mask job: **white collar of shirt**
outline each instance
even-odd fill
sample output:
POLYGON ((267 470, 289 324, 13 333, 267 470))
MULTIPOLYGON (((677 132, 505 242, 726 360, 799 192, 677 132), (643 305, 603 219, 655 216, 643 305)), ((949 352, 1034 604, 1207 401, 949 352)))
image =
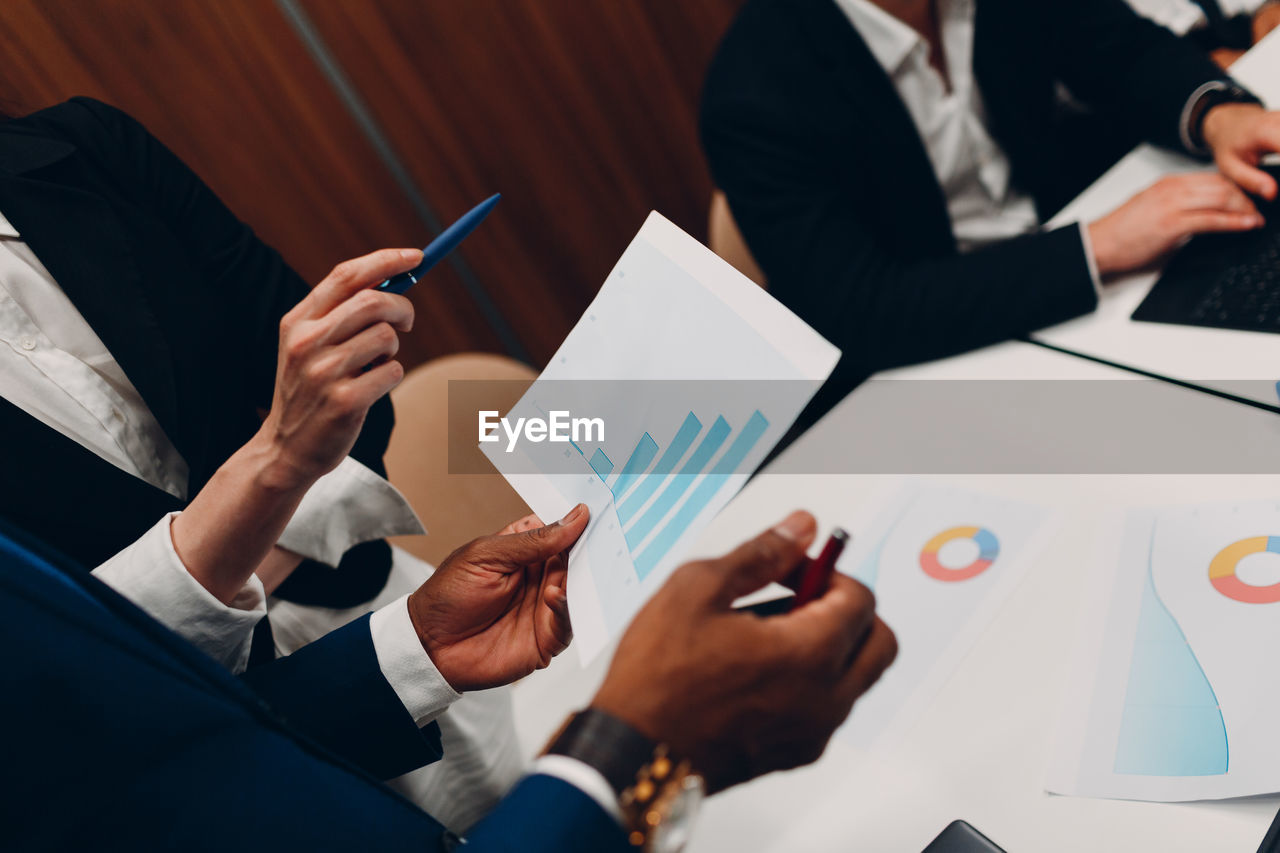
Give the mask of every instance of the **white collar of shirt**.
POLYGON ((111 463, 180 498, 185 497, 187 476, 186 465, 119 364, 61 287, 7 218, 0 217, 0 345, 0 397, 111 463))
MULTIPOLYGON (((878 64, 893 78, 929 67, 930 48, 923 36, 910 26, 869 0, 836 0, 860 35, 878 64)), ((939 27, 948 74, 954 96, 967 100, 973 86, 972 59, 974 24, 976 9, 974 0, 938 0, 939 27)))
POLYGON ((868 0, 836 0, 863 38, 876 61, 891 76, 895 75, 913 51, 927 46, 922 38, 914 29, 868 0))
MULTIPOLYGON (((0 397, 124 471, 183 500, 187 498, 188 465, 109 351, 6 217, 0 214, 0 397)), ((391 484, 349 456, 312 486, 278 542, 283 547, 327 565, 336 566, 348 549, 358 543, 398 535, 413 535, 425 532, 409 504, 391 484)))
POLYGON ((938 0, 940 38, 951 90, 930 62, 930 45, 917 31, 868 0, 836 0, 878 63, 884 69, 915 126, 946 199, 954 236, 962 251, 1034 231, 1040 225, 1033 201, 1010 185, 1011 167, 1007 157, 986 129, 985 105, 973 74, 975 0, 938 0))

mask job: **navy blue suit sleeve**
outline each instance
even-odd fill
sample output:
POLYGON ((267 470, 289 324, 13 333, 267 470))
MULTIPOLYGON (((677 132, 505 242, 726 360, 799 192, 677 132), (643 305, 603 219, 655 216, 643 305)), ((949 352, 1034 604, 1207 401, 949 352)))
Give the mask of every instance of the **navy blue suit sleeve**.
MULTIPOLYGON (((0 695, 20 697, 0 714, 8 730, 22 732, 4 751, 6 777, 22 782, 5 789, 4 848, 124 850, 189 848, 270 851, 285 849, 442 853, 453 848, 443 827, 424 812, 342 760, 355 749, 385 764, 398 749, 433 755, 431 737, 418 733, 378 670, 366 617, 242 680, 256 686, 259 702, 222 668, 87 573, 66 571, 66 562, 41 546, 36 553, 9 540, 7 526, 0 520, 0 644, 12 653, 12 664, 0 669, 0 695)), ((621 853, 630 849, 620 828, 588 795, 558 779, 537 775, 523 780, 476 829, 466 849, 474 853, 578 851, 621 853)))
POLYGON ((497 851, 516 853, 561 853, 565 851, 591 851, 595 853, 609 853, 633 850, 618 823, 585 793, 561 779, 544 775, 531 775, 522 780, 512 791, 468 836, 466 850, 478 853, 497 851))
POLYGON ((365 616, 274 662, 248 670, 241 678, 283 719, 308 737, 378 778, 389 779, 434 762, 442 756, 439 728, 435 723, 420 729, 380 670, 369 626, 369 616, 365 616))

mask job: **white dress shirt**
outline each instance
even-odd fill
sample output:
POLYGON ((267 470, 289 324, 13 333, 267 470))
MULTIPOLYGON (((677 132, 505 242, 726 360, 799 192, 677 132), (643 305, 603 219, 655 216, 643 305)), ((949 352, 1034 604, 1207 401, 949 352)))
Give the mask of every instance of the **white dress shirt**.
MULTIPOLYGON (((1181 36, 1206 25, 1207 19, 1201 6, 1193 0, 1126 0, 1134 11, 1181 36)), ((1243 15, 1252 16, 1270 0, 1217 0, 1219 8, 1227 19, 1243 15)))
POLYGON ((867 0, 837 0, 879 64, 886 71, 915 124, 946 199, 955 238, 962 252, 1035 231, 1040 225, 1033 199, 1010 184, 1011 167, 1008 158, 988 132, 982 95, 973 74, 974 0, 939 0, 937 5, 940 32, 951 89, 930 62, 930 45, 916 30, 867 0))
POLYGON ((186 499, 188 467, 114 358, 12 225, 0 213, 0 395, 19 408, 113 464, 180 499, 186 499))
MULTIPOLYGON (((975 0, 938 0, 937 13, 951 90, 930 62, 930 45, 917 31, 868 0, 835 0, 894 84, 916 127, 946 198, 955 239, 961 252, 1038 230, 1041 225, 1032 199, 1010 184, 1011 167, 1007 156, 988 131, 982 94, 973 74, 975 0)), ((1210 81, 1189 95, 1180 119, 1180 136, 1187 149, 1195 153, 1188 126, 1196 104, 1208 91, 1225 86, 1220 81, 1210 81)), ((1086 222, 1078 223, 1086 261, 1095 291, 1101 294, 1101 281, 1086 222)), ((1227 16, 1255 10, 1269 0, 1218 0, 1227 16)), ((1135 6, 1194 6, 1193 0, 1131 0, 1135 6)))
MULTIPOLYGON (((188 466, 110 352, 9 221, 0 212, 0 397, 126 472, 184 501, 188 496, 188 466)), ((173 512, 163 517, 136 541, 94 570, 94 574, 161 622, 236 673, 246 667, 254 628, 267 611, 263 586, 255 574, 226 606, 196 582, 178 556, 170 532, 173 512)), ((327 565, 335 566, 349 548, 364 541, 426 532, 403 496, 383 478, 349 457, 311 487, 278 541, 280 546, 327 565)), ((502 739, 510 721, 491 709, 502 705, 476 693, 474 720, 442 720, 453 760, 417 771, 447 789, 430 791, 437 804, 468 824, 511 784, 511 759, 491 753, 511 750, 502 739), (454 790, 460 782, 482 793, 454 790)), ((406 596, 401 595, 373 612, 369 626, 380 670, 419 727, 436 720, 461 697, 444 678, 422 646, 409 617, 406 596)), ((559 777, 587 792, 611 814, 619 815, 616 799, 601 775, 585 764, 567 759, 534 770, 559 777)), ((352 616, 316 610, 308 625, 322 635, 352 616)), ((393 566, 417 563, 410 571, 420 574, 431 568, 394 548, 393 566)), ((419 785, 404 792, 422 800, 430 786, 419 785)), ((398 781, 412 786, 412 774, 398 781)))
MULTIPOLYGON (((115 466, 184 501, 188 496, 188 466, 113 356, 10 222, 0 213, 0 396, 115 466)), ((253 626, 263 614, 261 585, 253 577, 230 606, 222 606, 190 577, 180 563, 159 564, 156 558, 172 553, 168 519, 161 519, 151 531, 98 569, 98 574, 157 618, 236 671, 245 665, 253 626)), ((423 527, 397 489, 350 457, 312 486, 279 539, 280 546, 327 565, 336 565, 345 551, 356 544, 393 535, 422 533, 423 527)))

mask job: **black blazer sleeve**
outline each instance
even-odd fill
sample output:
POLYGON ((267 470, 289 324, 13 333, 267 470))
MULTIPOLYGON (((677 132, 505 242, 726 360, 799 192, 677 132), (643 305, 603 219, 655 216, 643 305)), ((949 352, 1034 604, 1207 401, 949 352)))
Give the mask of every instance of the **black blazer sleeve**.
MULTIPOLYGON (((700 124, 703 143, 716 184, 725 191, 737 223, 769 282, 770 291, 844 351, 841 374, 856 377, 912 362, 947 356, 1025 334, 1093 310, 1097 299, 1078 225, 1013 239, 966 254, 956 253, 939 199, 920 189, 937 183, 913 133, 889 114, 902 111, 877 64, 842 64, 845 55, 865 48, 829 0, 749 1, 714 61, 704 91, 700 124), (914 219, 901 211, 907 197, 919 208, 914 219)), ((1022 143, 1008 152, 1015 165, 1044 158, 1042 136, 1029 137, 1023 125, 1039 125, 1049 110, 1053 79, 1062 82, 1080 99, 1153 141, 1180 148, 1181 113, 1197 87, 1222 75, 1200 50, 1134 14, 1122 0, 988 0, 979 11, 974 61, 997 64, 975 69, 984 84, 995 137, 1022 143)))
POLYGON ((303 734, 380 779, 390 779, 440 759, 442 752, 439 727, 434 722, 420 730, 380 670, 367 615, 276 661, 250 669, 240 677, 282 718, 303 734))
MULTIPOLYGON (((274 249, 262 242, 244 222, 240 221, 188 167, 134 119, 114 107, 83 97, 73 99, 62 108, 83 110, 85 120, 65 122, 77 128, 76 146, 84 155, 97 160, 102 174, 113 176, 120 196, 134 201, 165 222, 196 268, 202 269, 238 321, 228 332, 229 344, 243 349, 248 357, 241 357, 244 408, 269 408, 272 399, 277 362, 279 321, 309 291, 307 286, 274 249)), ((277 596, 300 603, 344 608, 369 600, 384 586, 391 560, 390 547, 381 540, 354 545, 334 569, 305 560, 277 590, 277 596)), ((394 423, 392 404, 386 396, 371 407, 349 456, 385 478, 383 457, 394 423)), ((224 459, 217 457, 203 474, 207 477, 224 459)), ((235 382, 232 370, 225 370, 227 380, 235 382)), ((254 412, 244 412, 240 417, 252 419, 254 412)))
MULTIPOLYGON (((886 249, 867 222, 878 212, 834 178, 841 157, 857 156, 855 152, 839 153, 821 132, 820 116, 807 117, 762 107, 759 102, 723 96, 709 85, 702 115, 703 141, 715 180, 728 196, 736 221, 769 282, 770 291, 843 352, 845 367, 866 374, 908 363, 942 357, 1003 340, 1089 312, 1097 302, 1078 226, 1006 241, 968 254, 905 258, 886 249)), ((867 163, 866 168, 894 168, 894 163, 867 163)), ((867 133, 875 133, 874 121, 868 118, 867 133)))
POLYGON ((1185 150, 1181 135, 1182 115, 1192 94, 1204 83, 1226 78, 1221 69, 1197 46, 1135 13, 1124 0, 1042 0, 1022 5, 1023 10, 1036 10, 1039 20, 1029 25, 1028 31, 1040 33, 1037 44, 1053 52, 1052 66, 1072 94, 1101 112, 1132 125, 1147 141, 1178 150, 1185 150))
MULTIPOLYGON (((277 360, 279 323, 284 314, 309 292, 308 286, 275 250, 259 239, 248 225, 238 219, 200 178, 136 120, 118 109, 91 98, 77 97, 70 102, 86 111, 101 130, 77 140, 79 149, 102 162, 103 172, 118 176, 119 190, 162 216, 190 255, 192 263, 203 268, 243 321, 236 344, 250 349, 249 372, 244 378, 258 407, 269 408, 272 399, 277 360)), ((351 455, 381 475, 385 475, 382 459, 394 421, 390 401, 385 398, 374 405, 351 455)))

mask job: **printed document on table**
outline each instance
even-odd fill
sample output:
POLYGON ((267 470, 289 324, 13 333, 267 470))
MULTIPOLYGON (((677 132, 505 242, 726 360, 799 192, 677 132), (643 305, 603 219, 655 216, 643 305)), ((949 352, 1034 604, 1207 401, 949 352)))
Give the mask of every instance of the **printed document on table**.
POLYGON ((1167 801, 1228 798, 1280 792, 1280 744, 1275 709, 1280 706, 1280 671, 1273 662, 1280 640, 1280 503, 1264 501, 1134 510, 1104 539, 1110 552, 1093 584, 1099 606, 1085 627, 1080 660, 1063 717, 1058 747, 1046 787, 1052 792, 1080 796, 1167 801))
POLYGON ((869 527, 847 521, 855 542, 839 563, 841 571, 859 580, 875 593, 878 613, 898 638, 899 653, 894 663, 861 699, 838 735, 859 748, 884 747, 905 731, 945 684, 979 636, 1032 566, 1045 538, 1053 530, 1055 513, 1044 506, 927 482, 912 482, 901 489, 895 497, 878 502, 884 509, 869 527))
POLYGON ((506 417, 550 420, 556 411, 601 422, 604 433, 564 443, 503 440, 480 444, 481 450, 541 518, 551 522, 580 501, 588 505, 593 518, 570 557, 568 592, 577 648, 584 665, 622 631, 639 608, 685 558, 688 547, 766 457, 837 364, 840 352, 770 295, 661 215, 652 212, 585 312, 537 380, 506 417))

